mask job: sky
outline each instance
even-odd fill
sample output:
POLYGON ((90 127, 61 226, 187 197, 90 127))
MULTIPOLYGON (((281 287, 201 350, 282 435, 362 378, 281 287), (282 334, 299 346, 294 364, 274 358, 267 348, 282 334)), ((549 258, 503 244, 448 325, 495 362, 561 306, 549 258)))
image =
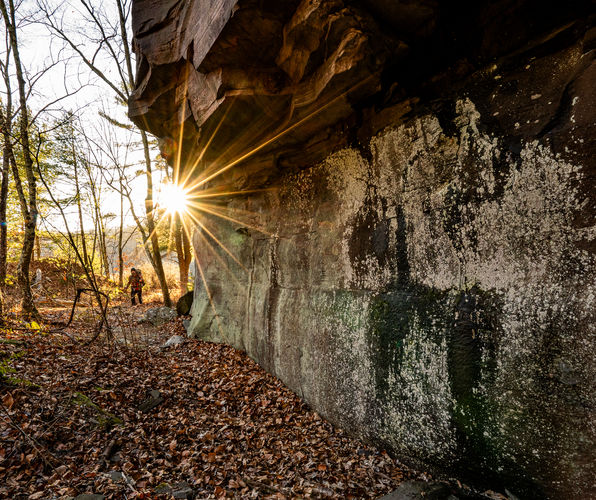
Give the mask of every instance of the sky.
MULTIPOLYGON (((82 63, 80 58, 74 56, 72 50, 64 48, 63 42, 52 36, 47 28, 32 21, 42 13, 36 6, 36 0, 24 0, 18 8, 17 15, 20 20, 18 34, 21 51, 21 59, 31 80, 35 80, 31 101, 31 108, 33 113, 60 98, 77 89, 77 92, 48 107, 47 112, 43 114, 45 119, 59 116, 63 109, 77 112, 87 132, 100 138, 97 131, 106 128, 107 122, 99 116, 99 110, 124 123, 130 123, 126 115, 126 107, 116 102, 114 92, 82 63), (43 75, 39 76, 45 68, 50 68, 43 75)), ((63 9, 64 21, 75 37, 86 28, 80 9, 79 0, 52 1, 63 9)), ((146 181, 143 175, 134 181, 133 195, 137 214, 144 214, 144 199, 146 192, 146 181)), ((98 56, 98 60, 104 73, 116 84, 119 80, 117 70, 112 61, 98 56)), ((119 194, 107 188, 104 194, 104 202, 102 206, 115 208, 109 212, 119 211, 120 201, 119 194)), ((126 142, 127 134, 118 128, 112 127, 111 145, 126 142)), ((80 47, 90 57, 98 44, 90 44, 79 36, 80 47)), ((142 151, 138 149, 128 153, 128 161, 138 162, 142 161, 142 151)), ((95 8, 110 8, 111 1, 91 0, 95 8)), ((69 223, 75 231, 78 227, 78 222, 73 211, 69 211, 70 218, 69 223)), ((63 223, 57 215, 47 222, 57 227, 63 228, 63 223)), ((125 219, 127 225, 134 225, 134 220, 127 209, 125 219)), ((118 225, 119 217, 105 221, 110 226, 118 225)), ((110 19, 117 20, 117 12, 113 6, 113 12, 108 12, 110 19)), ((156 171, 155 184, 159 186, 162 175, 156 171)), ((0 57, 6 59, 6 52, 3 44, 0 57)), ((156 148, 152 153, 152 158, 156 157, 159 153, 156 148)), ((57 190, 64 190, 67 186, 56 186, 57 190)), ((13 94, 16 89, 16 82, 13 86, 13 94)), ((3 85, 0 91, 5 94, 3 85)))

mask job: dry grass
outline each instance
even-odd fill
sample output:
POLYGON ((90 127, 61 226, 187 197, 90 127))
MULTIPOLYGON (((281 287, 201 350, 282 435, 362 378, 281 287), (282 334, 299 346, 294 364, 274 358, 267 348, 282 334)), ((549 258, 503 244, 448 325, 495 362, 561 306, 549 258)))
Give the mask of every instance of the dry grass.
MULTIPOLYGON (((63 302, 72 302, 77 288, 88 287, 83 271, 76 266, 68 265, 58 259, 45 258, 38 261, 33 261, 31 268, 31 278, 35 278, 35 269, 42 268, 43 283, 41 287, 33 286, 34 297, 38 307, 64 306, 63 302)), ((11 262, 8 269, 9 281, 4 291, 4 313, 14 318, 20 317, 21 292, 16 281, 16 264, 11 262)), ((151 265, 148 263, 137 266, 142 272, 146 285, 143 290, 143 299, 145 303, 156 305, 163 303, 163 298, 160 285, 156 275, 151 265)), ((102 291, 110 295, 110 305, 129 304, 129 291, 125 291, 112 281, 100 276, 99 280, 102 291)), ((179 273, 177 264, 170 262, 164 262, 164 269, 171 299, 174 304, 181 295, 178 278, 179 273)), ((81 299, 81 305, 87 304, 91 299, 85 295, 81 299)), ((124 284, 126 284, 131 269, 127 269, 124 275, 124 284)))

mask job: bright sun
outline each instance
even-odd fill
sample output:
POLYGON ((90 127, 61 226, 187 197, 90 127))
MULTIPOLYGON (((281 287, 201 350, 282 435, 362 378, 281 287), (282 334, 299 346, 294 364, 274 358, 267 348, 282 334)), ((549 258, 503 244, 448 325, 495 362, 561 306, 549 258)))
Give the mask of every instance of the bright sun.
POLYGON ((171 183, 164 183, 160 188, 158 196, 159 205, 166 209, 167 212, 172 214, 177 213, 181 214, 187 211, 188 205, 188 195, 185 189, 178 185, 171 183))

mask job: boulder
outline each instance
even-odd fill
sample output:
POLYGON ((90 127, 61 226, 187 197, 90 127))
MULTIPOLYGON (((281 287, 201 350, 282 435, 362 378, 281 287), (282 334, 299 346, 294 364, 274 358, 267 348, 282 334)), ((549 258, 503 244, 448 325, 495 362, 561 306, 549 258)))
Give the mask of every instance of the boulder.
POLYGON ((154 326, 159 326, 172 320, 176 318, 176 312, 174 309, 164 306, 148 309, 146 312, 138 321, 138 323, 148 323, 154 326))
POLYGON ((176 311, 179 316, 184 315, 188 315, 191 309, 192 303, 193 303, 194 291, 189 291, 178 300, 176 306, 176 311))
POLYGON ((187 340, 183 337, 179 335, 173 335, 173 336, 169 338, 163 346, 165 348, 182 344, 187 340))
POLYGON ((386 0, 257 2, 249 0, 132 0, 132 26, 139 70, 128 113, 137 124, 158 136, 163 156, 183 166, 180 178, 205 187, 205 217, 219 216, 193 230, 193 245, 204 289, 195 291, 189 335, 240 348, 333 423, 382 447, 414 467, 429 466, 483 490, 507 487, 520 498, 596 499, 596 435, 594 431, 596 326, 596 28, 592 2, 386 0))

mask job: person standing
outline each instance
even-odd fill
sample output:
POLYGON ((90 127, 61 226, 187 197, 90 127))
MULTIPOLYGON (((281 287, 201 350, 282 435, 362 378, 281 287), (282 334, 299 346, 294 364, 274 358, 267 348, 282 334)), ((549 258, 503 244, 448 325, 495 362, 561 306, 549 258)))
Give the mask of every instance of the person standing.
POLYGON ((142 288, 145 284, 140 272, 134 268, 132 268, 127 284, 125 288, 126 290, 130 285, 131 289, 131 305, 135 305, 135 296, 137 296, 140 304, 142 304, 142 288))

